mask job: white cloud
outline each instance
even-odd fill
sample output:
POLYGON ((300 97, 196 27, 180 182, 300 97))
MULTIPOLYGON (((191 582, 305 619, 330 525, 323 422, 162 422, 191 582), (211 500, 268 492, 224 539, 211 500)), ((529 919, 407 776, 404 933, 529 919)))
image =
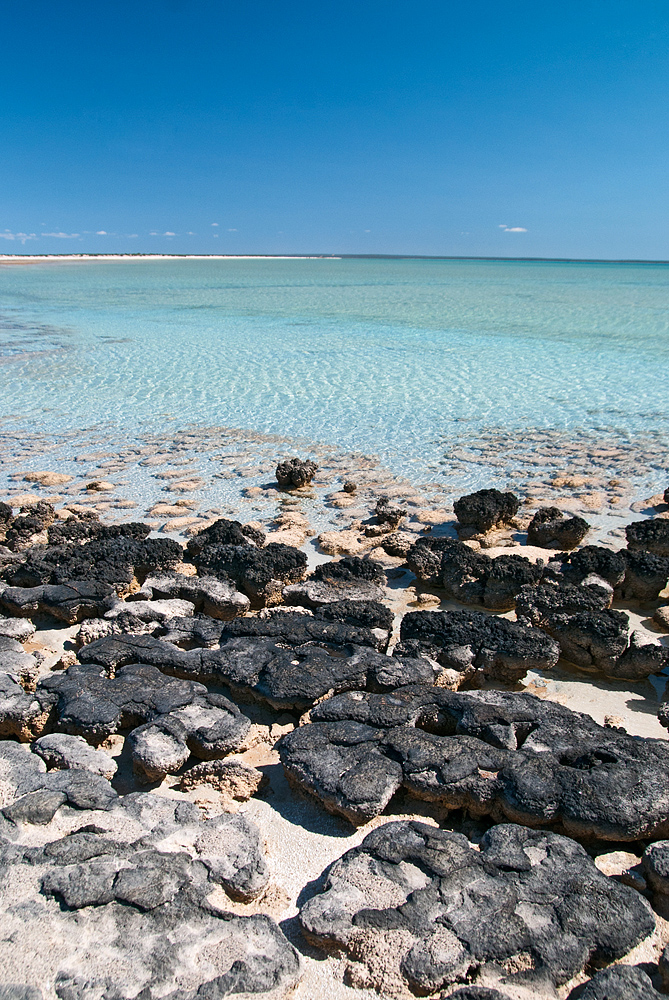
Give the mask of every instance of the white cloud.
POLYGON ((44 237, 54 238, 69 239, 79 238, 80 234, 78 233, 74 233, 70 234, 62 232, 53 232, 49 233, 42 233, 41 235, 44 237))
POLYGON ((96 231, 95 235, 107 235, 107 232, 103 230, 99 231, 96 231))
POLYGON ((191 231, 189 231, 188 230, 187 235, 195 235, 197 234, 191 231))
POLYGON ((176 233, 170 231, 166 231, 163 235, 164 236, 171 237, 176 235, 176 233))
POLYGON ((507 224, 499 224, 498 228, 503 229, 508 229, 507 224))
POLYGON ((527 229, 522 227, 507 227, 503 230, 506 232, 515 232, 513 233, 519 232, 523 233, 527 232, 527 229))
POLYGON ((127 238, 138 238, 138 234, 128 234, 127 238))
POLYGON ((236 232, 239 231, 235 228, 228 228, 227 232, 236 232))
POLYGON ((0 234, 0 238, 12 241, 18 241, 24 244, 28 240, 35 239, 37 238, 36 234, 28 234, 20 232, 18 233, 13 233, 8 230, 6 230, 0 234))
POLYGON ((155 231, 151 231, 149 235, 155 236, 160 235, 155 231))
POLYGON ((216 227, 220 226, 219 225, 219 223, 215 222, 216 223, 212 223, 211 226, 216 227))

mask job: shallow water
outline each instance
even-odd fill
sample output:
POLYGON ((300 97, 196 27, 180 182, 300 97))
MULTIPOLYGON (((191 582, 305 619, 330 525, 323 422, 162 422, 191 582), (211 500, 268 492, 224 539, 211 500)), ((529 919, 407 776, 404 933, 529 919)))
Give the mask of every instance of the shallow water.
MULTIPOLYGON (((669 265, 464 261, 316 260, 218 260, 69 262, 0 267, 0 413, 5 425, 55 433, 98 425, 109 429, 114 448, 142 432, 170 433, 190 424, 247 428, 378 455, 385 466, 416 481, 457 479, 459 485, 483 486, 495 465, 453 457, 453 449, 466 449, 492 429, 493 441, 485 454, 493 458, 497 431, 522 438, 529 428, 555 430, 561 442, 585 432, 589 442, 613 440, 634 449, 637 440, 663 451, 668 420, 666 377, 669 366, 669 265)), ((663 479, 662 468, 648 471, 649 481, 663 479)))

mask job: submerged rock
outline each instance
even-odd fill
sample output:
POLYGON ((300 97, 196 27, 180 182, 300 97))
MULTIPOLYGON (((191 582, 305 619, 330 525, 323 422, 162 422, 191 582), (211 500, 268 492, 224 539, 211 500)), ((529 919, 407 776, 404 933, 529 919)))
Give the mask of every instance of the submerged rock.
POLYGON ((424 655, 446 667, 471 676, 476 673, 488 680, 513 683, 523 677, 529 669, 549 669, 557 663, 560 651, 557 643, 540 630, 474 611, 431 612, 419 611, 405 615, 401 623, 400 640, 395 652, 403 656, 424 655))
POLYGON ((315 946, 338 946, 368 965, 378 991, 395 993, 402 983, 414 993, 427 994, 457 982, 490 963, 512 965, 522 959, 526 982, 532 976, 561 986, 592 962, 610 962, 623 956, 654 931, 655 922, 647 902, 632 889, 602 875, 583 848, 566 837, 508 824, 493 827, 484 835, 478 852, 462 835, 417 822, 400 821, 373 829, 358 847, 346 853, 328 869, 323 890, 302 905, 298 919, 306 939, 315 946))
POLYGON ((528 527, 528 544, 546 548, 559 549, 572 549, 579 545, 588 532, 590 527, 588 523, 582 518, 577 516, 567 516, 557 507, 543 507, 536 512, 528 527))
POLYGON ((503 493, 495 489, 483 489, 462 497, 454 502, 454 509, 459 522, 462 526, 472 526, 480 533, 484 533, 495 527, 510 523, 520 507, 520 501, 513 493, 507 492, 503 493))
POLYGON ((283 489, 301 488, 310 484, 318 470, 318 465, 314 462, 310 460, 303 461, 296 457, 293 457, 278 464, 276 468, 276 478, 279 486, 283 489))
POLYGON ((311 723, 283 737, 279 744, 282 763, 290 781, 319 799, 325 807, 359 825, 381 813, 399 788, 444 810, 464 809, 474 816, 491 816, 495 822, 511 821, 538 827, 553 827, 579 838, 630 841, 643 837, 664 837, 669 833, 669 746, 662 741, 638 738, 597 725, 591 717, 529 695, 498 691, 454 692, 416 685, 384 694, 350 691, 320 703, 311 710, 311 723))

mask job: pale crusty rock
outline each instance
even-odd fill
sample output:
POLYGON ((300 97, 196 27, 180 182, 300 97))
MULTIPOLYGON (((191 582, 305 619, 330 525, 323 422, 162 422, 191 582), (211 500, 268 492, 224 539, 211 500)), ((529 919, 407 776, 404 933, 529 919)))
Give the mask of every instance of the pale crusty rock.
POLYGON ((116 761, 108 754, 103 751, 91 748, 83 737, 59 733, 47 735, 37 739, 33 745, 33 752, 43 759, 49 769, 80 769, 89 771, 111 780, 118 769, 116 761))
POLYGON ((22 618, 13 617, 7 618, 0 615, 0 637, 10 638, 19 642, 23 642, 30 638, 36 630, 36 626, 29 620, 22 618))
POLYGON ((186 771, 181 777, 180 786, 181 791, 186 791, 204 784, 208 785, 221 793, 226 808, 231 809, 238 802, 246 801, 268 785, 269 780, 263 772, 238 760, 217 760, 200 763, 186 771))

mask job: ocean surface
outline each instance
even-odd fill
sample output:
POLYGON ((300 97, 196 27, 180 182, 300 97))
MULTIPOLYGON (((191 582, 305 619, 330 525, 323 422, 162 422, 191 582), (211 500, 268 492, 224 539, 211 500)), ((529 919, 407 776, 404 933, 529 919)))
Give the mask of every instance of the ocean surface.
POLYGON ((449 260, 349 260, 345 259, 183 260, 63 262, 0 266, 0 416, 3 430, 34 429, 55 434, 96 426, 107 428, 119 447, 139 431, 162 434, 191 425, 244 428, 304 442, 319 442, 375 455, 389 468, 418 482, 465 472, 474 487, 486 483, 486 461, 465 468, 452 457, 474 447, 482 435, 521 439, 539 429, 567 442, 570 434, 616 442, 655 441, 662 454, 656 477, 661 480, 669 426, 669 265, 449 260))

